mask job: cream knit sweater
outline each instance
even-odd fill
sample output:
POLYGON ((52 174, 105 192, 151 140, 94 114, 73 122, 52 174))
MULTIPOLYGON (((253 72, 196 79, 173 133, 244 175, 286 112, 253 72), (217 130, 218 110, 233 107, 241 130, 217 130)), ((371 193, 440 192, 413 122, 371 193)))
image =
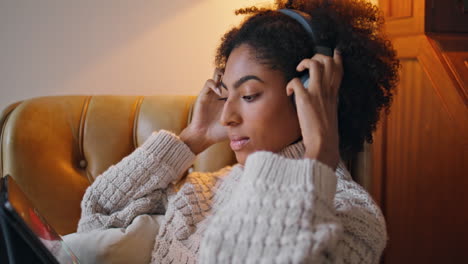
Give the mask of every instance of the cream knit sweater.
POLYGON ((82 201, 82 215, 78 228, 78 233, 115 227, 127 227, 138 214, 163 214, 164 219, 160 225, 152 253, 152 263, 377 263, 386 243, 387 236, 384 219, 379 209, 365 190, 352 180, 341 162, 335 173, 327 166, 315 160, 303 159, 304 147, 302 142, 289 146, 277 154, 262 151, 249 155, 244 168, 238 164, 213 173, 193 172, 181 180, 184 173, 193 163, 195 156, 178 137, 167 131, 154 132, 141 147, 102 174, 87 190, 82 201))

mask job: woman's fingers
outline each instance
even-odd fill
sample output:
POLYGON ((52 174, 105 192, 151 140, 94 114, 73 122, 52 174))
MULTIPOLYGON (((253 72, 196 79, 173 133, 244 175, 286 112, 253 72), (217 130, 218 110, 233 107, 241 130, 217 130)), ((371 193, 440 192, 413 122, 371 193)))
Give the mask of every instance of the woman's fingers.
POLYGON ((214 70, 212 79, 216 81, 216 82, 220 81, 221 75, 222 77, 223 71, 221 69, 217 68, 214 69, 216 70, 214 70))
POLYGON ((323 65, 318 61, 313 58, 311 59, 305 59, 301 61, 297 67, 297 70, 300 71, 308 70, 309 72, 309 83, 308 87, 306 87, 311 94, 317 94, 321 88, 322 84, 323 72, 323 65))
POLYGON ((333 77, 334 73, 335 66, 334 63, 333 58, 332 58, 328 56, 320 56, 316 59, 323 64, 323 73, 321 91, 324 95, 328 97, 328 96, 333 95, 333 93, 331 85, 331 81, 333 77))
POLYGON ((312 105, 310 95, 304 87, 302 83, 299 78, 293 78, 287 85, 286 89, 289 96, 294 93, 297 112, 301 129, 303 135, 308 135, 312 128, 311 125, 314 122, 309 120, 311 119, 315 120, 314 113, 310 113, 311 109, 310 108, 312 105))
POLYGON ((215 84, 214 80, 210 79, 208 79, 205 83, 205 84, 202 89, 200 93, 200 96, 207 95, 211 93, 211 91, 215 92, 217 94, 216 90, 214 89, 216 85, 215 84))
POLYGON ((344 73, 343 67, 343 63, 341 54, 338 49, 335 49, 333 59, 335 67, 334 73, 333 77, 331 81, 331 85, 336 97, 338 93, 341 83, 343 76, 343 71, 344 73))
POLYGON ((304 87, 299 78, 294 78, 287 84, 286 89, 288 97, 289 96, 294 93, 296 98, 296 100, 298 100, 297 97, 302 98, 305 96, 307 96, 307 92, 304 87))
POLYGON ((220 85, 223 73, 221 69, 217 68, 214 71, 213 76, 213 80, 215 84, 215 90, 214 88, 215 93, 221 96, 221 90, 220 85))
POLYGON ((295 78, 288 83, 286 89, 287 95, 295 94, 296 105, 297 113, 306 149, 305 157, 320 160, 334 169, 339 160, 339 145, 337 117, 337 98, 338 92, 343 76, 343 70, 341 54, 335 49, 333 57, 317 54, 311 58, 302 60, 297 67, 298 71, 308 70, 310 76, 308 88, 306 90, 299 79, 295 78))
POLYGON ((316 61, 318 66, 316 67, 321 70, 320 75, 321 73, 321 80, 320 85, 316 84, 315 89, 315 93, 323 95, 324 97, 328 97, 333 95, 333 92, 331 86, 331 81, 333 78, 334 73, 335 75, 335 67, 333 58, 331 57, 320 54, 317 54, 312 57, 312 60, 316 61))
POLYGON ((301 61, 297 67, 298 71, 308 70, 310 77, 308 91, 310 94, 321 95, 327 98, 335 98, 338 94, 339 87, 343 76, 343 69, 341 53, 335 48, 333 57, 326 56, 321 54, 316 54, 310 59, 305 59, 301 61))
POLYGON ((210 95, 212 91, 213 92, 219 96, 221 96, 222 92, 220 86, 221 79, 222 77, 222 71, 219 69, 215 69, 213 74, 213 78, 206 81, 205 84, 200 93, 200 96, 206 95, 210 95))
POLYGON ((213 80, 208 80, 207 82, 207 86, 216 94, 219 96, 221 96, 221 90, 219 85, 219 81, 213 80))

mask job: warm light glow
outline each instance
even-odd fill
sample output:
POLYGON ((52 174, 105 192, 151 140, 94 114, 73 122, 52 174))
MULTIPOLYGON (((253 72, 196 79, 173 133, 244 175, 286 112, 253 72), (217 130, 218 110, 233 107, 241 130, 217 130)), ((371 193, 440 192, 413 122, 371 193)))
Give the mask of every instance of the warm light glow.
POLYGON ((38 96, 65 94, 136 94, 140 95, 163 94, 197 94, 206 80, 212 76, 214 53, 221 36, 231 27, 238 24, 243 17, 234 15, 234 9, 255 5, 271 5, 275 1, 254 0, 220 1, 221 0, 173 1, 124 1, 117 5, 112 0, 94 1, 62 1, 45 0, 38 2, 32 1, 27 5, 20 4, 21 1, 6 1, 0 10, 0 17, 10 22, 2 25, 2 47, 0 51, 0 85, 1 89, 0 105, 2 109, 12 102, 38 96))

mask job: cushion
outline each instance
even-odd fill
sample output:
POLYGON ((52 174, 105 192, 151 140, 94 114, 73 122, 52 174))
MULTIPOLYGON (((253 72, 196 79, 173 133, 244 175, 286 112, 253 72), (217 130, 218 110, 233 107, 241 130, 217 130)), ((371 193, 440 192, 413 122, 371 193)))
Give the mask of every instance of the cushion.
POLYGON ((65 242, 71 249, 82 263, 136 263, 149 263, 151 260, 151 254, 154 246, 155 238, 159 229, 160 224, 164 219, 164 215, 141 215, 136 217, 130 225, 126 228, 112 228, 104 230, 96 230, 85 233, 73 233, 62 237, 65 242))

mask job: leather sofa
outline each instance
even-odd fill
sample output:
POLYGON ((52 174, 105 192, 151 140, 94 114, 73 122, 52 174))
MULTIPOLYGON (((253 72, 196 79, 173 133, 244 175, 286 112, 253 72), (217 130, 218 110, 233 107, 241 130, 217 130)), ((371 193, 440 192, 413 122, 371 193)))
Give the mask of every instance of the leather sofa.
MULTIPOLYGON (((80 216, 80 202, 86 188, 103 172, 110 166, 118 162, 143 143, 152 132, 162 129, 170 130, 177 134, 181 132, 190 120, 191 109, 196 99, 194 96, 52 96, 35 98, 12 104, 3 110, 0 117, 0 166, 1 176, 10 175, 14 178, 36 207, 52 226, 62 235, 76 231, 76 227, 80 216)), ((213 171, 235 162, 235 156, 225 141, 215 145, 199 155, 192 169, 196 171, 213 171)), ((354 174, 366 174, 368 162, 361 158, 346 162, 354 174)))

